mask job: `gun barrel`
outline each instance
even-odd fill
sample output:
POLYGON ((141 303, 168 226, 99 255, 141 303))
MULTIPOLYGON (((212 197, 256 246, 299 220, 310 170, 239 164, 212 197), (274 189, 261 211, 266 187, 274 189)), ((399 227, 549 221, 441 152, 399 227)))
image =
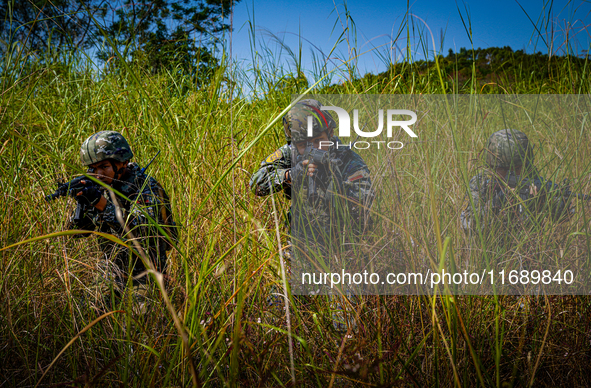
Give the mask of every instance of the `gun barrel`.
POLYGON ((61 196, 59 192, 57 191, 53 193, 45 196, 45 200, 48 202, 50 202, 60 197, 61 196))
POLYGON ((75 178, 68 182, 64 183, 58 184, 58 187, 55 192, 46 196, 45 199, 48 202, 67 195, 70 190, 81 186, 81 182, 85 180, 90 181, 87 177, 83 175, 75 178))

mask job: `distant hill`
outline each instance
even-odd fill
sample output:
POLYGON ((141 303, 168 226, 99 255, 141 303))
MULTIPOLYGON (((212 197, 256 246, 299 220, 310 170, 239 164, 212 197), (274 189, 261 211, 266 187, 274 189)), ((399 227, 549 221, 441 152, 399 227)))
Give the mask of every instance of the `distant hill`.
MULTIPOLYGON (((589 76, 589 57, 582 58, 573 56, 550 56, 542 53, 528 54, 521 50, 514 51, 510 46, 501 48, 497 47, 470 49, 461 48, 456 54, 450 49, 447 56, 439 55, 438 60, 446 92, 469 93, 473 90, 479 93, 502 93, 519 91, 519 93, 589 93, 589 76), (559 80, 566 78, 571 80, 570 88, 559 80)), ((424 93, 430 91, 441 94, 442 88, 435 60, 418 60, 411 62, 402 62, 391 65, 387 71, 375 75, 369 74, 346 85, 332 85, 324 88, 321 92, 326 94, 349 92, 352 86, 359 92, 364 90, 369 93, 408 93, 412 87, 415 92, 424 93), (429 83, 434 83, 431 88, 425 86, 429 83)))

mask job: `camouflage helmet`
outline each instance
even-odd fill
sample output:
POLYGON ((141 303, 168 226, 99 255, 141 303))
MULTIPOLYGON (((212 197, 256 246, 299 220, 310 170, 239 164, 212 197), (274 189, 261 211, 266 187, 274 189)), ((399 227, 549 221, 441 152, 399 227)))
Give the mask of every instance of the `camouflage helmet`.
POLYGON ((336 123, 329 113, 321 110, 321 104, 317 100, 309 99, 300 101, 291 108, 287 115, 283 118, 284 130, 287 141, 292 141, 297 142, 304 141, 309 139, 307 130, 308 128, 308 117, 312 116, 312 137, 318 136, 325 131, 336 128, 336 123))
POLYGON ((119 133, 115 131, 100 131, 87 138, 81 146, 80 153, 82 164, 86 166, 108 159, 112 159, 120 162, 124 162, 129 160, 134 156, 126 139, 119 133))
POLYGON ((525 133, 512 129, 503 129, 494 133, 489 137, 486 148, 486 164, 492 168, 511 168, 525 165, 532 164, 534 159, 533 150, 525 133))

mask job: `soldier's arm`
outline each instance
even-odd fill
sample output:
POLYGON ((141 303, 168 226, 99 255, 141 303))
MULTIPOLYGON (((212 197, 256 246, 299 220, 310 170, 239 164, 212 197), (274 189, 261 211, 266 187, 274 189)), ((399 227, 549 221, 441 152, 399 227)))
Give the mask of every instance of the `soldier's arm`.
POLYGON ((365 166, 348 175, 344 183, 346 195, 352 205, 352 209, 355 209, 360 206, 367 208, 371 207, 375 194, 372 185, 369 168, 365 166))
POLYGON ((291 168, 291 151, 289 145, 284 145, 266 158, 261 164, 259 169, 253 175, 250 180, 250 188, 253 193, 258 196, 268 196, 272 191, 275 193, 290 187, 289 172, 291 168))
POLYGON ((556 221, 564 217, 569 217, 571 214, 571 198, 567 197, 567 192, 571 192, 570 191, 568 186, 565 191, 563 186, 551 182, 542 178, 538 178, 536 182, 546 182, 546 187, 539 184, 536 186, 532 185, 532 190, 530 190, 530 196, 536 198, 538 203, 537 204, 538 209, 548 209, 551 217, 555 221, 556 221))

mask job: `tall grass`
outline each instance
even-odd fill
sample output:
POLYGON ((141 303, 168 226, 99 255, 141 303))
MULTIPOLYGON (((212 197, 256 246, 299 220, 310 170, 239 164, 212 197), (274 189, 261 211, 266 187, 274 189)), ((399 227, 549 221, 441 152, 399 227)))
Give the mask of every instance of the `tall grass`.
MULTIPOLYGON (((567 62, 548 80, 521 73, 501 76, 496 85, 481 86, 474 76, 462 84, 453 70, 423 70, 412 60, 388 63, 392 75, 386 81, 358 77, 352 59, 317 52, 316 70, 306 75, 298 51, 287 51, 294 67, 283 67, 282 53, 267 45, 258 51, 266 54, 238 67, 225 63, 208 86, 184 92, 191 79, 173 71, 156 76, 132 63, 119 71, 98 75, 79 52, 64 52, 52 60, 30 58, 15 48, 4 57, 0 103, 0 168, 3 199, 0 203, 1 278, 0 283, 0 383, 9 387, 60 384, 64 386, 191 386, 290 386, 290 344, 292 340, 296 386, 588 386, 591 346, 589 298, 580 296, 546 297, 472 296, 368 296, 356 308, 360 324, 356 333, 336 332, 333 327, 330 301, 326 298, 291 299, 291 337, 287 332, 284 314, 270 307, 267 299, 272 286, 281 282, 274 206, 281 220, 289 205, 286 201, 255 198, 246 184, 260 162, 284 142, 279 120, 292 95, 302 92, 333 70, 332 63, 345 63, 339 93, 428 94, 479 93, 489 87, 512 94, 539 92, 589 93, 587 67, 574 72, 567 62), (93 282, 101 256, 95 238, 75 239, 62 233, 9 248, 12 244, 62 231, 73 205, 71 200, 47 204, 43 199, 57 180, 79 173, 78 146, 93 132, 110 129, 119 131, 131 142, 137 162, 144 166, 159 149, 161 153, 148 171, 167 189, 181 233, 177 247, 169 256, 170 302, 184 326, 178 331, 163 301, 142 317, 127 304, 105 308, 93 282), (253 99, 237 90, 232 99, 226 81, 229 77, 246 91, 254 91, 253 99), (189 349, 183 348, 182 331, 187 332, 189 349), (189 371, 194 365, 196 378, 189 371)), ((394 188, 402 196, 388 216, 401 227, 396 241, 403 253, 438 260, 448 254, 480 261, 487 252, 510 256, 516 253, 492 240, 472 241, 461 231, 457 216, 465 201, 466 184, 489 132, 463 129, 435 132, 408 155, 392 154, 388 172, 373 178, 377 185, 394 188)), ((589 193, 589 133, 577 128, 541 128, 527 133, 537 147, 542 174, 577 179, 577 188, 589 193)), ((571 235, 575 230, 587 234, 589 209, 577 204, 577 216, 563 229, 546 224, 519 238, 520 254, 529 260, 540 252, 535 244, 542 241, 551 258, 572 255, 588 261, 590 250, 586 236, 571 235)), ((410 13, 390 46, 400 45, 407 53, 419 48, 432 57, 434 48, 428 32, 410 13)), ((355 57, 354 23, 345 17, 342 37, 351 45, 348 53, 355 57)), ((330 87, 317 85, 313 91, 331 91, 330 87)), ((264 45, 252 30, 253 43, 264 45)))

